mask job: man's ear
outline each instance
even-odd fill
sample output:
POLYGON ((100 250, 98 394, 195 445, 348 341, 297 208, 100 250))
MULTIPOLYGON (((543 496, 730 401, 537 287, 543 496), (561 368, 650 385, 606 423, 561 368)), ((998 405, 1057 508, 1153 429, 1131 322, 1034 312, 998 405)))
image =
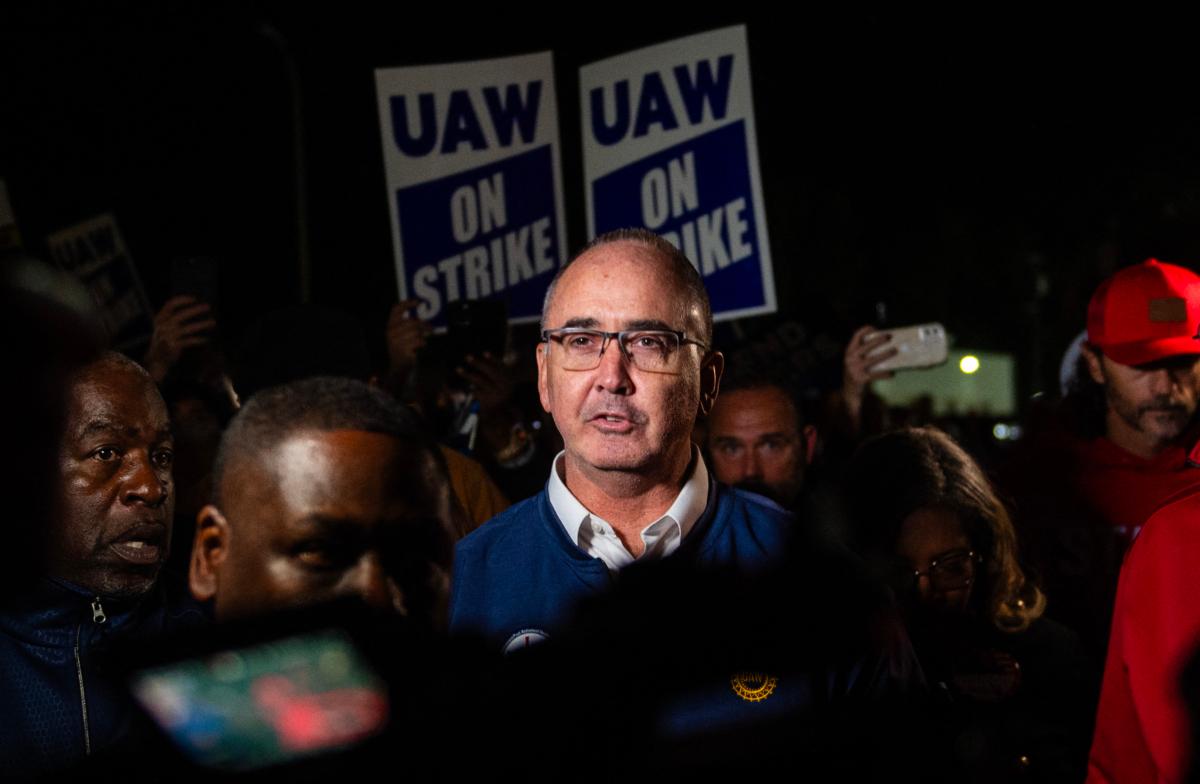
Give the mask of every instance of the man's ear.
POLYGON ((804 445, 805 465, 811 465, 815 454, 818 443, 818 432, 815 426, 810 424, 803 427, 801 433, 802 441, 804 445))
POLYGON ((221 566, 228 554, 231 534, 229 526, 221 511, 215 506, 210 504, 202 508, 197 517, 196 530, 189 566, 188 581, 191 592, 197 600, 206 601, 216 596, 219 581, 218 577, 221 566))
POLYGON ((701 375, 700 398, 700 413, 705 416, 709 414, 717 398, 724 367, 724 358, 721 352, 713 351, 703 361, 700 370, 701 375))
POLYGON ((546 353, 548 346, 547 342, 542 342, 537 345, 536 352, 536 357, 538 376, 538 388, 539 398, 544 411, 551 412, 547 380, 547 371, 546 364, 547 360, 546 353))
POLYGON ((1095 383, 1103 385, 1107 380, 1105 376, 1100 352, 1086 342, 1081 344, 1081 354, 1085 359, 1090 377, 1095 383))

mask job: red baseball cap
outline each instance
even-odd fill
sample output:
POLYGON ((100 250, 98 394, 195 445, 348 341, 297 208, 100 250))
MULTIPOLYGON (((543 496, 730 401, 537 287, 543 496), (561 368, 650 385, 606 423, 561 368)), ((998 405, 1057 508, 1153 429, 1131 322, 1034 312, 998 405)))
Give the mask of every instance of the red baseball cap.
POLYGON ((1116 362, 1127 365, 1138 365, 1181 354, 1200 354, 1200 340, 1197 335, 1200 324, 1200 276, 1185 267, 1150 260, 1122 269, 1101 283, 1090 300, 1087 317, 1087 340, 1116 362))

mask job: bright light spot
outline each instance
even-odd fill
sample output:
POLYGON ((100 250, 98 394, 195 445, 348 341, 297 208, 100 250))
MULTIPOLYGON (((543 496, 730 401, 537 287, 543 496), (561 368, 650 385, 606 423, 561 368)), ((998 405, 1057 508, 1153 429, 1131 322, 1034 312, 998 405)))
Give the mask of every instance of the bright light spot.
POLYGON ((1020 439, 1022 434, 1022 427, 1018 424, 996 423, 993 428, 992 433, 995 439, 1001 441, 1016 441, 1020 439))
POLYGON ((962 357, 959 363, 959 367, 962 372, 966 374, 973 374, 979 369, 980 365, 978 358, 972 355, 967 355, 962 357))

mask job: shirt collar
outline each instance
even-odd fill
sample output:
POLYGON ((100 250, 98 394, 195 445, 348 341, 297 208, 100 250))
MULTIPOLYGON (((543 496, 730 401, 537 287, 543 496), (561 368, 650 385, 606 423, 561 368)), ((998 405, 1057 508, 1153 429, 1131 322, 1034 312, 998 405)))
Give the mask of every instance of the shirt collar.
MULTIPOLYGON (((703 514, 707 506, 710 479, 707 468, 697 446, 693 444, 691 470, 679 494, 663 516, 647 525, 647 529, 669 516, 680 528, 680 540, 685 538, 703 514)), ((580 529, 584 523, 589 521, 592 515, 565 485, 560 472, 560 466, 565 454, 565 450, 557 455, 552 463, 547 491, 550 504, 561 522, 571 542, 578 546, 580 529)))

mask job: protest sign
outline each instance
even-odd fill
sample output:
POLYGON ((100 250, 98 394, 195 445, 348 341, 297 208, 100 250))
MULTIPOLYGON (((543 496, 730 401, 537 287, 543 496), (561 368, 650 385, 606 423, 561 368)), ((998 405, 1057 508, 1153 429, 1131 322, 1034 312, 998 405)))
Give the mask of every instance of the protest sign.
POLYGON ((773 312, 776 302, 763 196, 760 180, 745 26, 736 26, 671 41, 583 66, 580 73, 584 166, 589 237, 623 227, 643 227, 658 233, 684 252, 704 277, 716 320, 773 312))
POLYGON ((546 287, 564 260, 566 246, 556 103, 552 56, 546 52, 491 60, 376 70, 376 83, 399 295, 420 300, 415 315, 437 326, 445 326, 447 303, 462 299, 503 298, 511 322, 537 320, 546 287))
POLYGON ((55 233, 46 238, 51 259, 63 269, 77 277, 86 287, 96 304, 112 345, 119 350, 129 350, 147 343, 153 329, 153 315, 139 276, 133 264, 114 218, 111 214, 104 214, 55 233))

